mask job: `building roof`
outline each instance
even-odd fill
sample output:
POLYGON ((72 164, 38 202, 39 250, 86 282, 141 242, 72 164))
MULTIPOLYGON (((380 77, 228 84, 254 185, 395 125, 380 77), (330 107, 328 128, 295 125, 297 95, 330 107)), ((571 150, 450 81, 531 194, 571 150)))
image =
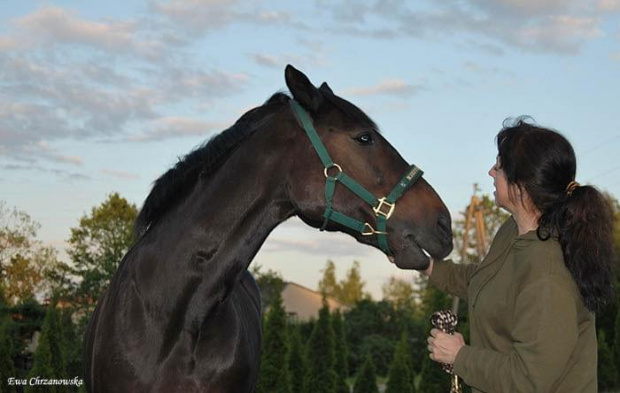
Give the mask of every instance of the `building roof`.
MULTIPOLYGON (((322 307, 322 294, 295 283, 291 282, 286 282, 282 292, 283 307, 289 316, 301 321, 306 321, 318 318, 319 311, 322 307)), ((327 303, 331 313, 339 308, 342 313, 350 308, 332 297, 326 297, 327 303)))

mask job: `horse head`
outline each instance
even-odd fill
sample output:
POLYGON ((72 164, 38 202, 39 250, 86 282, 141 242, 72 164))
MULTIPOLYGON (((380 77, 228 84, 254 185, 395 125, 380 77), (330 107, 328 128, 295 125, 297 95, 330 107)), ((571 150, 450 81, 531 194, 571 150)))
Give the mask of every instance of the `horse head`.
POLYGON ((359 108, 334 94, 325 82, 317 89, 304 74, 289 65, 285 71, 286 83, 293 97, 291 108, 293 125, 301 133, 308 132, 308 137, 296 138, 289 152, 293 165, 287 175, 288 195, 299 217, 310 226, 350 234, 358 241, 380 249, 400 268, 423 270, 429 265, 429 257, 442 258, 448 255, 452 248, 451 220, 448 210, 436 192, 421 175, 421 170, 408 164, 395 149, 379 132, 374 122, 359 108), (320 142, 310 143, 312 131, 320 142))

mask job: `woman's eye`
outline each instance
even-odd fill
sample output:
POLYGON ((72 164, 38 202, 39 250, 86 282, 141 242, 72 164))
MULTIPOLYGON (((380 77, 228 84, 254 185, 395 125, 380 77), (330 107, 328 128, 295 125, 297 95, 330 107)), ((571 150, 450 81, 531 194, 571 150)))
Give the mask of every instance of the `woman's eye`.
POLYGON ((371 135, 367 133, 366 133, 359 135, 354 138, 358 143, 365 146, 374 144, 373 143, 373 139, 371 135))

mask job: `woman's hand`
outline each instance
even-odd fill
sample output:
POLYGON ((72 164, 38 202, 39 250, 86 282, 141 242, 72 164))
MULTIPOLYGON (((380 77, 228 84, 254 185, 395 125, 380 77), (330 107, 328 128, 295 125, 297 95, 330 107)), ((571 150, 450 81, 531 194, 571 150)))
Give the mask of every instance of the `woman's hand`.
POLYGON ((465 344, 464 338, 459 332, 452 335, 443 332, 437 329, 431 329, 431 337, 427 338, 429 355, 432 360, 442 363, 449 364, 453 364, 459 351, 465 344))

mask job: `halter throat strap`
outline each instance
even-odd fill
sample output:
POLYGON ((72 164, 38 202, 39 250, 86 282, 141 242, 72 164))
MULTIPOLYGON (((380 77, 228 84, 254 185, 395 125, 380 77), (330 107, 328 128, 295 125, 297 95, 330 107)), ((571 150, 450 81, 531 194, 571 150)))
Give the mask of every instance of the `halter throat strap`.
POLYGON ((410 166, 403 176, 386 197, 377 198, 370 192, 353 179, 344 173, 340 165, 334 163, 313 125, 312 119, 305 109, 296 100, 290 99, 290 106, 312 144, 324 167, 324 174, 326 178, 325 196, 326 200, 326 209, 323 215, 324 221, 321 230, 325 229, 330 220, 351 229, 365 236, 377 235, 378 245, 387 256, 392 256, 387 239, 387 220, 393 215, 396 205, 396 201, 423 175, 423 171, 414 165, 410 166), (376 229, 369 223, 360 221, 344 214, 333 210, 332 203, 337 181, 342 184, 372 207, 376 218, 376 229))

